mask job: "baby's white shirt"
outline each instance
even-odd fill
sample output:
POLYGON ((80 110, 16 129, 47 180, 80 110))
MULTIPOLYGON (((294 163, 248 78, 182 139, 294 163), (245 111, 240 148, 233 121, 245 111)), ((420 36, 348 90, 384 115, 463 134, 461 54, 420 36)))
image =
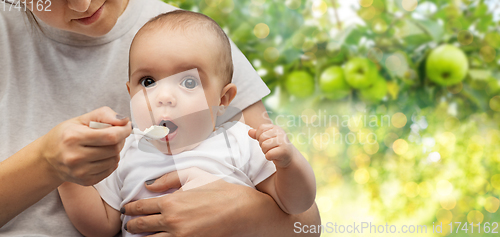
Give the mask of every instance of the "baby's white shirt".
MULTIPOLYGON (((146 189, 144 185, 145 181, 158 178, 167 173, 192 167, 196 167, 216 176, 230 183, 244 185, 254 188, 258 184, 273 174, 276 170, 274 163, 266 159, 257 141, 248 136, 248 131, 252 128, 242 122, 228 122, 221 125, 194 149, 174 155, 167 155, 159 152, 151 143, 138 139, 142 136, 132 135, 128 137, 120 154, 121 159, 118 168, 108 177, 94 186, 105 202, 118 211, 123 205, 136 200, 160 196, 169 193, 153 193, 146 189)), ((122 214, 122 228, 125 221, 122 214)))

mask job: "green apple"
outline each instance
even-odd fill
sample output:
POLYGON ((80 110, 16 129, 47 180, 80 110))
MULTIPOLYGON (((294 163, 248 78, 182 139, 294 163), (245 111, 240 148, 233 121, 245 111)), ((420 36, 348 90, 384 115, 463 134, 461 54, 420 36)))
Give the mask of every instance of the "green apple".
POLYGON ((315 84, 314 79, 308 72, 304 71, 294 71, 288 75, 285 81, 285 87, 290 94, 295 96, 299 98, 304 98, 309 96, 313 94, 315 89, 315 84))
POLYGON ((343 98, 347 96, 350 92, 350 87, 345 80, 344 73, 342 68, 338 66, 331 66, 324 70, 321 75, 319 79, 319 86, 322 92, 324 92, 325 96, 330 99, 334 100, 343 98))
POLYGON ((382 77, 379 76, 377 80, 374 82, 368 87, 364 89, 360 90, 361 97, 366 100, 373 102, 378 102, 380 101, 387 95, 388 89, 386 80, 382 77))
POLYGON ((493 77, 489 77, 491 78, 487 79, 487 83, 486 92, 490 95, 496 95, 500 94, 500 79, 497 79, 493 77))
POLYGON ((366 58, 353 58, 347 62, 344 66, 345 77, 348 84, 352 87, 358 89, 366 88, 372 84, 376 80, 378 76, 378 71, 376 67, 373 62, 366 58))
POLYGON ((426 73, 429 79, 434 82, 440 85, 447 86, 459 83, 461 81, 465 78, 469 66, 467 58, 463 51, 456 47, 451 45, 442 45, 437 48, 433 50, 430 54, 427 59, 426 66, 426 73))

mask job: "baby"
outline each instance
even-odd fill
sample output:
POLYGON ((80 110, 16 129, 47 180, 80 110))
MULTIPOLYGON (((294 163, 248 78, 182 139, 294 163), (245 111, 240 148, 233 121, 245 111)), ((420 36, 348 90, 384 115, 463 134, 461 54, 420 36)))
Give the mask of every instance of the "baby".
MULTIPOLYGON (((276 125, 267 124, 254 129, 238 121, 228 122, 216 127, 217 117, 223 114, 236 94, 236 86, 231 83, 233 68, 230 41, 215 21, 204 15, 187 11, 178 10, 160 15, 144 25, 134 38, 130 49, 128 90, 131 97, 132 119, 137 128, 143 131, 152 125, 167 126, 170 131, 166 137, 159 140, 153 140, 137 135, 131 135, 125 142, 118 168, 108 177, 93 187, 85 187, 70 183, 65 183, 59 187, 62 201, 70 219, 77 229, 86 236, 112 236, 122 230, 123 235, 130 235, 125 226, 130 217, 119 214, 121 207, 127 203, 139 199, 155 197, 163 194, 149 192, 144 186, 145 181, 154 179, 173 171, 187 170, 194 167, 210 174, 211 179, 205 179, 205 183, 220 179, 233 183, 249 186, 270 195, 285 212, 292 214, 304 212, 313 204, 315 196, 315 179, 311 167, 300 153, 288 140, 284 131, 276 125)), ((189 189, 189 182, 182 189, 189 189)), ((191 185, 192 188, 203 184, 191 185)))

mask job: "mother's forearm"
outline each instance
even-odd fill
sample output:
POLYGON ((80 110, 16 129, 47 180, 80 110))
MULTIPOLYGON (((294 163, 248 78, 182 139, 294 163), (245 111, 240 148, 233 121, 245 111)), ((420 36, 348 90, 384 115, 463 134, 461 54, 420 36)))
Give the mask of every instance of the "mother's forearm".
POLYGON ((7 159, 0 163, 0 227, 6 224, 7 222, 57 188, 62 182, 58 177, 46 160, 41 157, 39 150, 39 139, 24 148, 7 159))
POLYGON ((320 236, 320 234, 314 233, 303 233, 293 226, 298 222, 302 226, 320 225, 321 221, 319 212, 315 203, 310 209, 303 213, 295 215, 289 215, 283 212, 275 202, 269 195, 254 190, 247 196, 252 199, 255 206, 247 207, 252 209, 242 210, 247 214, 243 214, 249 219, 243 220, 247 223, 241 227, 250 229, 238 232, 248 234, 245 236, 251 236, 274 237, 281 236, 285 237, 292 236, 320 236))

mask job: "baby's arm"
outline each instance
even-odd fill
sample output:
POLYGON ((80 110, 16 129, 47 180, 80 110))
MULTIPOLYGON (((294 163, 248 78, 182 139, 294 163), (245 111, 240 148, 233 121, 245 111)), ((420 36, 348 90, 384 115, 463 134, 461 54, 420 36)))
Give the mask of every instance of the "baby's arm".
POLYGON ((314 202, 316 191, 315 177, 312 168, 306 160, 288 139, 283 129, 276 125, 270 124, 263 124, 257 129, 251 129, 248 133, 252 138, 258 140, 266 159, 273 161, 277 169, 276 173, 260 183, 255 187, 260 191, 270 194, 285 213, 296 214, 301 213, 309 209, 314 202))
POLYGON ((66 212, 74 226, 85 236, 113 236, 117 234, 121 227, 120 212, 114 209, 106 203, 104 202, 95 188, 91 186, 81 186, 77 184, 67 182, 59 186, 58 190, 66 212))

